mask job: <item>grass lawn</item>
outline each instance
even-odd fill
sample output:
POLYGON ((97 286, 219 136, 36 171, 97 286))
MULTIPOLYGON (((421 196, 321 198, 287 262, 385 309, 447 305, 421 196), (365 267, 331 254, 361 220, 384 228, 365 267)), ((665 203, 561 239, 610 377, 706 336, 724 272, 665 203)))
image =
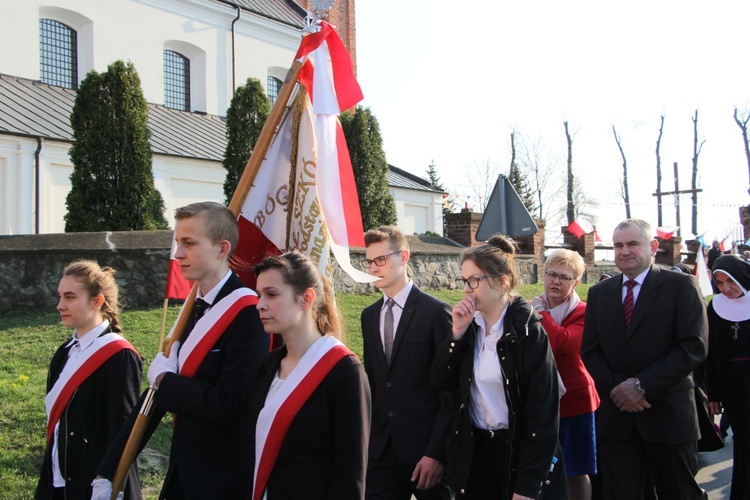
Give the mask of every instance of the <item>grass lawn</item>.
MULTIPOLYGON (((57 347, 70 337, 70 331, 61 327, 57 311, 34 310, 0 313, 0 500, 25 500, 33 497, 44 450, 44 437, 46 421, 44 406, 45 387, 48 364, 57 347)), ((144 365, 144 384, 149 361, 156 353, 161 320, 161 308, 126 309, 120 317, 125 335, 147 361, 144 365)), ((339 294, 337 298, 346 324, 346 343, 360 356, 362 349, 360 312, 380 297, 376 294, 368 295, 339 294)), ((161 486, 163 471, 160 466, 141 466, 141 480, 144 487, 144 498, 155 499, 161 486)), ((167 416, 147 446, 151 454, 168 456, 171 436, 171 418, 167 416)), ((451 304, 456 303, 463 296, 460 290, 430 290, 431 293, 451 304)), ((539 294, 542 289, 541 284, 519 286, 519 293, 529 299, 539 294)), ((180 307, 173 306, 168 309, 167 325, 172 325, 180 307)), ((588 285, 580 285, 579 289, 582 299, 586 298, 588 285)))

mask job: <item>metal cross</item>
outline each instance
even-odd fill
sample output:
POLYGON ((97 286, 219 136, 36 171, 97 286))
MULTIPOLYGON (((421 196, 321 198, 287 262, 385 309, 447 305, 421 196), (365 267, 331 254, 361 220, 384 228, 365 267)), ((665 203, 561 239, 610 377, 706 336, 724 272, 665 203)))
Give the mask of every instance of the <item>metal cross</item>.
POLYGON ((737 340, 738 336, 738 331, 740 330, 740 326, 738 322, 735 322, 730 328, 735 331, 734 332, 733 339, 736 340, 737 340))

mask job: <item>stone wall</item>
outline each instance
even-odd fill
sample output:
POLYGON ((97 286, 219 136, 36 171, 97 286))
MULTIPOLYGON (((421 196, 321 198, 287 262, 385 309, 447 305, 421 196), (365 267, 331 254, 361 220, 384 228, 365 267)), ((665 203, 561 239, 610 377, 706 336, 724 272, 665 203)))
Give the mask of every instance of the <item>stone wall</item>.
MULTIPOLYGON (((35 235, 0 236, 0 312, 20 308, 54 308, 57 302, 57 288, 64 265, 82 258, 96 260, 100 265, 114 267, 122 301, 127 306, 132 307, 160 305, 163 301, 171 242, 172 231, 135 231, 125 232, 53 234, 35 235)), ((460 276, 459 256, 462 249, 444 238, 420 236, 407 236, 412 252, 408 273, 418 285, 426 289, 437 288, 456 288, 455 279, 460 276)), ((346 293, 369 293, 377 290, 374 286, 355 283, 335 264, 334 269, 335 291, 346 293)), ((532 256, 519 255, 517 260, 520 283, 537 283, 540 270, 532 256)), ((363 249, 353 248, 350 261, 357 267, 365 255, 363 249)))
POLYGON ((117 271, 115 276, 120 289, 121 301, 128 306, 156 305, 163 301, 171 243, 172 231, 148 231, 0 236, 0 312, 18 308, 54 308, 57 303, 57 288, 63 268, 70 262, 81 259, 91 259, 103 266, 110 266, 117 271))
MULTIPOLYGON (((448 249, 439 251, 420 250, 412 248, 408 271, 408 275, 419 287, 427 290, 439 288, 446 289, 457 289, 456 279, 462 276, 459 261, 460 254, 463 248, 459 247, 445 247, 448 249)), ((372 284, 360 284, 355 282, 342 271, 339 267, 335 265, 334 272, 335 288, 337 292, 362 294, 376 292, 379 290, 372 284)), ((538 282, 539 267, 532 257, 520 255, 516 260, 519 284, 538 282)), ((358 266, 359 261, 365 257, 364 249, 351 249, 352 263, 358 266)), ((406 236, 412 247, 415 236, 406 236)))

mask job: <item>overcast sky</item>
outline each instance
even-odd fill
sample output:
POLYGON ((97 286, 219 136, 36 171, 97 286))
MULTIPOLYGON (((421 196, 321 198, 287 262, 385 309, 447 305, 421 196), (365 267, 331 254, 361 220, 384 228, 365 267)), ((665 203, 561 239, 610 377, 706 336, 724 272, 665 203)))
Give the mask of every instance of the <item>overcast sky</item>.
MULTIPOLYGON (((388 163, 422 176, 433 159, 440 178, 453 194, 464 197, 470 192, 463 177, 469 165, 490 161, 508 174, 511 129, 531 138, 541 137, 549 152, 560 157, 560 180, 564 173, 566 151, 563 121, 567 120, 573 133, 574 169, 587 195, 598 200, 598 226, 607 241, 615 224, 625 216, 624 204, 618 194, 623 164, 612 134, 612 124, 618 129, 629 166, 632 215, 656 223, 655 146, 661 114, 666 115, 661 150, 663 177, 662 190, 673 190, 673 161, 680 164, 680 189, 690 188, 694 111, 699 109, 699 138, 706 141, 699 157, 699 232, 709 231, 709 237, 721 234, 738 221, 738 206, 748 203, 748 172, 739 129, 732 119, 733 108, 750 109, 750 70, 747 21, 750 17, 750 1, 715 2, 673 1, 590 2, 467 0, 452 2, 441 0, 361 0, 356 3, 358 76, 365 96, 364 105, 371 108, 380 123, 388 163)), ((682 197, 681 227, 690 231, 690 198, 682 197)), ((675 225, 674 203, 666 199, 664 225, 675 225)))

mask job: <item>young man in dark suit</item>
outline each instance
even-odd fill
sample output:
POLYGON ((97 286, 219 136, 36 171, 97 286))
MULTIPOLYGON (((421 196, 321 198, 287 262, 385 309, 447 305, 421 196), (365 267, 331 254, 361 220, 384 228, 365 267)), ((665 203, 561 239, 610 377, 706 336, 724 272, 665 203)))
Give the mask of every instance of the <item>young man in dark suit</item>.
POLYGON ((629 218, 618 225, 613 236, 616 264, 622 275, 599 283, 589 290, 582 346, 582 357, 587 369, 594 379, 601 399, 597 424, 604 497, 610 499, 643 499, 645 475, 650 474, 660 499, 699 499, 707 497, 694 478, 698 468, 697 455, 698 425, 692 371, 705 360, 707 349, 707 330, 706 307, 695 279, 684 274, 661 270, 653 264, 658 245, 648 222, 629 218))
POLYGON ((380 279, 374 283, 384 294, 383 298, 364 310, 361 319, 364 348, 364 363, 372 394, 372 419, 365 495, 367 499, 408 500, 413 493, 418 499, 450 499, 450 490, 441 480, 445 455, 445 441, 450 419, 446 394, 438 392, 430 383, 430 369, 437 347, 451 335, 451 309, 449 305, 420 290, 408 277, 407 270, 410 255, 408 243, 402 233, 395 227, 383 226, 365 233, 366 257, 362 262, 370 274, 380 279))
MULTIPOLYGON (((179 260, 183 276, 198 283, 198 292, 195 305, 196 313, 180 343, 174 342, 168 358, 161 353, 152 361, 148 374, 149 382, 157 387, 155 409, 140 447, 144 446, 167 411, 176 414, 169 465, 160 498, 173 499, 242 498, 250 494, 252 478, 252 442, 254 433, 249 422, 248 404, 255 373, 263 356, 268 353, 269 342, 256 309, 257 295, 243 284, 229 268, 229 260, 239 238, 236 219, 225 206, 211 202, 202 202, 177 209, 175 235, 177 243, 175 258, 179 260)), ((112 480, 123 449, 134 424, 139 404, 110 446, 97 472, 104 480, 101 498, 109 498, 106 493, 107 482, 112 480)))

